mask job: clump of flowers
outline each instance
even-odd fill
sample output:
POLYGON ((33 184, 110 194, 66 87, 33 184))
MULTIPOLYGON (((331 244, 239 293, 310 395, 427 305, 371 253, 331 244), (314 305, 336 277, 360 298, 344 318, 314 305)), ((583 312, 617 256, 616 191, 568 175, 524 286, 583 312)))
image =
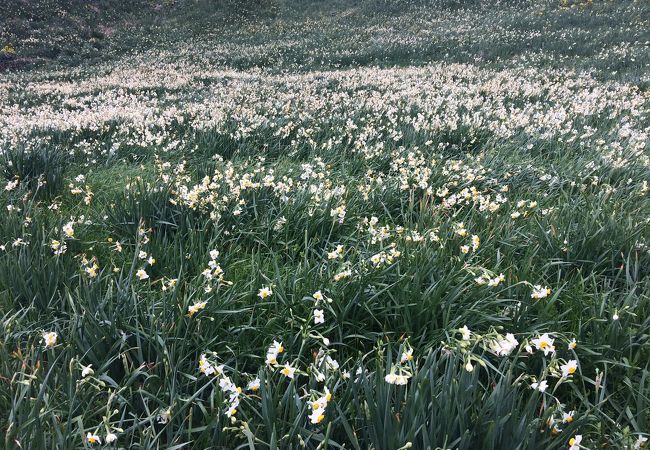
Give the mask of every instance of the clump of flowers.
POLYGON ((269 348, 266 355, 266 364, 272 366, 279 364, 277 359, 280 353, 284 353, 284 348, 282 343, 274 340, 272 345, 269 348))
MULTIPOLYGON (((206 354, 202 354, 199 360, 199 371, 207 376, 215 376, 219 378, 218 385, 219 387, 226 397, 225 401, 226 406, 224 414, 231 419, 236 415, 238 407, 240 403, 240 396, 242 393, 242 389, 233 383, 229 376, 225 376, 224 367, 209 360, 206 354)), ((213 358, 216 357, 213 353, 213 358)))
POLYGON ((328 404, 331 400, 332 396, 329 389, 326 386, 323 394, 317 393, 318 397, 316 399, 309 402, 311 408, 311 412, 309 417, 311 424, 317 424, 324 420, 325 416, 325 412, 328 404))
POLYGON ((548 297, 551 293, 551 289, 547 287, 543 287, 540 285, 535 285, 531 294, 531 298, 536 299, 542 299, 548 297))
POLYGON ((384 378, 386 383, 397 385, 406 385, 411 377, 412 375, 412 369, 406 364, 413 361, 413 349, 405 342, 400 356, 399 363, 392 367, 390 373, 386 374, 384 378))

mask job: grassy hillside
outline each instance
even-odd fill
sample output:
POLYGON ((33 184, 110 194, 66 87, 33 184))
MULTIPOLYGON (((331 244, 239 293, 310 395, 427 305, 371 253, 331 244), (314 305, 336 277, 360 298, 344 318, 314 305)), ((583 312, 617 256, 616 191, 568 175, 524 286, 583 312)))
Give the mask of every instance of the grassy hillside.
POLYGON ((0 7, 0 45, 9 45, 15 50, 10 67, 27 63, 57 62, 70 65, 105 62, 130 52, 189 46, 196 40, 233 49, 222 53, 212 62, 238 68, 262 67, 266 70, 306 70, 371 65, 422 65, 433 61, 501 65, 522 64, 538 67, 574 68, 591 72, 602 78, 635 82, 647 87, 648 71, 650 5, 642 1, 586 1, 502 2, 470 0, 327 1, 323 2, 276 0, 193 0, 163 1, 139 0, 126 3, 104 0, 62 2, 58 0, 21 0, 0 7))
POLYGON ((632 1, 600 2, 401 1, 226 3, 203 0, 157 4, 131 2, 128 11, 109 2, 22 3, 1 31, 15 51, 4 50, 5 71, 0 76, 0 400, 2 448, 254 449, 642 449, 650 434, 650 4, 632 1))
POLYGON ((73 65, 104 62, 128 51, 147 48, 152 40, 165 39, 165 34, 173 35, 187 27, 201 27, 208 23, 218 26, 236 21, 249 20, 258 16, 270 16, 273 12, 272 4, 264 0, 247 1, 229 0, 187 0, 171 1, 135 0, 131 1, 105 0, 16 0, 0 4, 0 48, 5 47, 0 69, 9 69, 48 63, 59 63, 73 65))

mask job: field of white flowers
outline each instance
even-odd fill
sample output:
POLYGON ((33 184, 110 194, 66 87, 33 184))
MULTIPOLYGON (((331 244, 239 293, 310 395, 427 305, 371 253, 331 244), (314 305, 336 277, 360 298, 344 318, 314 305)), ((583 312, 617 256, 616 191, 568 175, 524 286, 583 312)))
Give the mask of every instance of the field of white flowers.
POLYGON ((152 28, 142 45, 97 63, 55 64, 0 74, 0 172, 2 176, 0 231, 0 447, 10 449, 120 448, 125 449, 636 449, 650 446, 650 355, 650 5, 640 1, 547 1, 516 4, 442 0, 390 2, 363 0, 353 6, 334 2, 302 5, 313 13, 283 16, 175 33, 164 21, 152 28))

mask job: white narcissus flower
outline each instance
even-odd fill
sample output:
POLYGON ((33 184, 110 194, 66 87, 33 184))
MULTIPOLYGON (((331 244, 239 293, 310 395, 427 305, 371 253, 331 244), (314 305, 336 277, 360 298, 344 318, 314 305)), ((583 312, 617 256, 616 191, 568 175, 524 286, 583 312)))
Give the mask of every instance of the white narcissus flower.
POLYGON ((399 375, 392 373, 391 374, 387 374, 385 377, 385 381, 390 384, 399 385, 405 385, 408 383, 408 379, 411 378, 407 375, 399 375))
POLYGON ((321 422, 325 417, 325 409, 323 408, 318 408, 313 410, 309 417, 310 417, 310 422, 313 424, 317 424, 321 422))
POLYGON ((507 356, 517 347, 519 343, 512 333, 507 333, 505 339, 500 339, 492 342, 491 346, 495 353, 499 356, 507 356))
POLYGON ((58 334, 55 332, 45 332, 47 333, 43 333, 43 343, 45 344, 46 348, 51 348, 55 346, 58 338, 58 334))
POLYGON ((317 324, 323 324, 325 320, 324 317, 324 311, 321 309, 315 309, 313 313, 314 317, 314 323, 317 324))
POLYGON ((580 444, 582 440, 582 435, 576 435, 570 439, 569 440, 569 450, 579 450, 580 448, 580 444))
POLYGON ((266 365, 277 365, 277 357, 280 353, 284 352, 284 348, 282 343, 274 340, 273 344, 269 348, 267 351, 266 360, 266 365))
POLYGON ((548 387, 548 382, 545 380, 544 380, 540 382, 535 382, 531 384, 532 389, 538 390, 540 392, 544 392, 548 387))
POLYGON ((546 333, 541 336, 531 341, 535 346, 538 350, 542 350, 546 356, 550 353, 555 353, 554 340, 546 333))
POLYGON ((501 283, 505 281, 505 276, 504 274, 500 274, 500 275, 494 278, 488 280, 488 283, 487 283, 489 287, 496 287, 501 283))
POLYGON ((531 294, 531 298, 536 299, 542 299, 548 297, 551 293, 551 289, 547 287, 543 287, 540 285, 535 285, 531 294))
POLYGON ((251 391, 255 391, 259 390, 260 386, 260 379, 258 378, 256 378, 250 382, 249 383, 247 386, 247 390, 251 391))
POLYGON ((199 311, 205 308, 207 304, 207 302, 203 301, 205 302, 198 302, 188 307, 188 316, 191 317, 199 311))
POLYGON ((408 349, 402 353, 400 360, 401 363, 405 363, 405 362, 413 360, 413 349, 408 349))
POLYGON ((142 281, 147 279, 150 277, 144 269, 140 269, 136 272, 136 277, 137 275, 138 279, 142 281))
POLYGON ((577 369, 578 364, 576 360, 570 360, 565 364, 561 365, 561 367, 560 367, 562 371, 563 377, 568 377, 572 375, 577 369))
POLYGON ((205 354, 201 354, 199 361, 199 371, 207 376, 215 374, 222 374, 222 366, 218 366, 216 367, 211 364, 207 359, 205 354))
POLYGON ((73 222, 67 222, 63 227, 63 231, 65 235, 69 238, 71 238, 75 235, 74 234, 73 222))
POLYGON ((91 368, 92 364, 83 367, 81 374, 84 379, 86 376, 94 374, 94 370, 91 368))
POLYGON ((344 253, 344 249, 343 245, 337 245, 336 249, 332 251, 327 253, 327 258, 331 260, 340 258, 344 253))
POLYGON ((86 441, 90 444, 100 444, 101 442, 101 440, 99 436, 90 432, 88 432, 86 436, 86 441))
POLYGON ((113 433, 108 433, 105 438, 105 442, 108 444, 115 442, 117 439, 117 435, 113 433))
POLYGON ((458 329, 458 330, 462 335, 462 339, 466 341, 469 340, 471 335, 471 331, 469 329, 465 324, 463 327, 458 329))
POLYGON ((265 299, 271 296, 273 293, 270 287, 264 287, 259 290, 257 295, 262 299, 265 299))
POLYGON ((18 186, 20 180, 16 179, 13 181, 8 182, 6 186, 5 187, 5 191, 10 191, 14 189, 18 186))
POLYGON ((396 376, 394 373, 389 374, 385 375, 385 381, 390 384, 395 384, 396 376))
POLYGON ((226 416, 230 418, 236 415, 237 411, 238 404, 231 404, 228 408, 225 413, 226 416))
POLYGON ((282 374, 291 379, 293 379, 294 378, 296 369, 288 365, 285 365, 281 371, 282 374))

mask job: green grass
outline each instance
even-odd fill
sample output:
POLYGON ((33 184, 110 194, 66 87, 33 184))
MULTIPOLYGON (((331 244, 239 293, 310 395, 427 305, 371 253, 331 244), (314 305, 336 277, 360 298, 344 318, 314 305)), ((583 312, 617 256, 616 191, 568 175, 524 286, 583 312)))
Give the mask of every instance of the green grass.
POLYGON ((106 2, 20 4, 0 30, 0 45, 12 44, 16 51, 2 61, 33 60, 21 70, 3 72, 0 81, 0 163, 4 189, 0 192, 0 407, 2 448, 265 449, 567 449, 581 435, 580 448, 639 448, 650 431, 650 183, 649 9, 645 2, 494 2, 490 1, 222 2, 131 3, 128 10, 106 2), (548 333, 555 349, 545 354, 535 340, 548 333), (100 38, 91 31, 108 26, 115 31, 100 38), (44 333, 57 333, 56 345, 46 345, 44 333), (576 372, 562 374, 571 360, 576 372), (47 29, 52 39, 36 39, 47 29))

